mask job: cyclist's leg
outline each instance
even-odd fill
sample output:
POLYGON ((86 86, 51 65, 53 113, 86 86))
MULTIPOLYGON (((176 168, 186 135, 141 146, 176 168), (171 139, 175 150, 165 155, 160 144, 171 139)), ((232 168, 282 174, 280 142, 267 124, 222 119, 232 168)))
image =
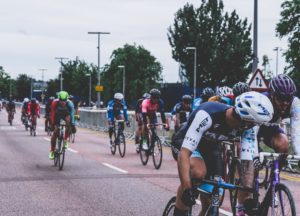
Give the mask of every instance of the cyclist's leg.
MULTIPOLYGON (((206 166, 203 160, 201 155, 198 151, 194 151, 190 159, 191 178, 198 179, 202 179, 205 177, 206 173, 206 166)), ((184 190, 182 186, 181 184, 178 188, 177 193, 174 215, 176 215, 175 213, 176 212, 180 213, 178 215, 185 213, 183 212, 187 213, 188 209, 188 207, 184 205, 181 199, 184 190)))
POLYGON ((48 128, 49 121, 49 117, 47 113, 45 116, 45 132, 47 132, 48 128))
POLYGON ((142 120, 141 113, 136 113, 136 124, 135 139, 135 144, 138 145, 139 143, 140 138, 142 133, 142 120))
POLYGON ((64 136, 64 140, 68 140, 69 137, 71 133, 71 128, 72 130, 71 125, 71 117, 72 116, 68 115, 64 117, 64 119, 66 122, 66 127, 64 136))

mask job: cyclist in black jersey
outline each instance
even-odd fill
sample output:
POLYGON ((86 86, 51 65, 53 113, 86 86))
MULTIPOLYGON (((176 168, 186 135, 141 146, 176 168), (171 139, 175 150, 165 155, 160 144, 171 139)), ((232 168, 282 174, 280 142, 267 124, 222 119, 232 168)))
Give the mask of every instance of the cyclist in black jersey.
MULTIPOLYGON (((181 184, 178 189, 174 215, 187 215, 187 209, 195 203, 195 197, 193 194, 191 178, 203 179, 208 171, 205 162, 205 152, 200 151, 203 145, 207 145, 211 142, 218 142, 218 140, 226 138, 232 139, 240 135, 243 130, 253 127, 255 124, 259 124, 270 121, 273 116, 273 107, 269 99, 265 96, 256 92, 247 92, 236 98, 236 103, 234 107, 231 107, 224 104, 213 102, 204 103, 196 110, 192 113, 184 127, 179 130, 177 142, 178 140, 180 143, 180 136, 182 145, 178 159, 178 168, 181 184)), ((201 213, 205 212, 205 206, 203 206, 201 213)))

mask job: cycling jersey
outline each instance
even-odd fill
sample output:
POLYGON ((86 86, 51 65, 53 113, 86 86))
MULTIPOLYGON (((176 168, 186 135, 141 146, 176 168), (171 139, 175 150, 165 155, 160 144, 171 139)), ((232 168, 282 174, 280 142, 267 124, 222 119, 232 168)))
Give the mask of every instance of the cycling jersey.
POLYGON ((107 117, 111 122, 115 121, 113 120, 119 116, 123 115, 125 119, 125 121, 128 121, 128 117, 127 110, 126 102, 123 100, 122 100, 120 105, 116 104, 114 99, 108 102, 107 111, 107 117))
POLYGON ((69 100, 65 101, 60 101, 59 99, 55 99, 51 104, 51 110, 50 114, 51 120, 51 124, 53 124, 58 125, 60 120, 61 119, 65 119, 66 116, 70 115, 71 119, 71 124, 74 125, 75 125, 75 119, 74 114, 75 112, 73 103, 69 100))
POLYGON ((38 102, 34 103, 30 102, 29 101, 28 106, 27 112, 29 116, 34 115, 35 115, 39 116, 40 114, 40 106, 38 102))
POLYGON ((8 111, 14 111, 15 109, 15 103, 11 101, 12 102, 8 102, 6 105, 7 112, 8 111))
POLYGON ((156 114, 157 111, 160 112, 163 124, 164 123, 166 123, 166 121, 164 109, 164 103, 160 98, 157 103, 153 103, 152 104, 151 99, 146 99, 144 100, 143 100, 142 104, 143 122, 146 123, 147 121, 146 116, 148 116, 150 120, 151 123, 157 123, 157 119, 156 114))
POLYGON ((171 113, 173 115, 179 114, 179 119, 180 123, 186 122, 187 120, 188 115, 189 115, 192 110, 190 106, 184 106, 183 102, 179 102, 181 103, 177 103, 174 107, 171 113))
POLYGON ((196 110, 200 105, 202 102, 203 104, 203 102, 202 98, 198 97, 200 98, 195 98, 193 102, 192 109, 192 110, 196 110))
POLYGON ((53 100, 48 100, 46 104, 45 113, 46 116, 50 116, 49 115, 51 111, 51 104, 53 100))
POLYGON ((238 134, 238 130, 234 130, 229 127, 226 122, 226 111, 231 107, 221 103, 211 102, 207 102, 202 104, 201 104, 199 108, 192 113, 189 118, 186 125, 183 126, 179 131, 180 136, 184 137, 182 147, 187 149, 192 152, 197 149, 199 149, 202 144, 206 145, 210 142, 218 142, 221 140, 226 140, 235 138, 238 134))
POLYGON ((23 102, 21 106, 22 107, 22 111, 28 112, 27 111, 28 107, 28 103, 30 102, 23 102))

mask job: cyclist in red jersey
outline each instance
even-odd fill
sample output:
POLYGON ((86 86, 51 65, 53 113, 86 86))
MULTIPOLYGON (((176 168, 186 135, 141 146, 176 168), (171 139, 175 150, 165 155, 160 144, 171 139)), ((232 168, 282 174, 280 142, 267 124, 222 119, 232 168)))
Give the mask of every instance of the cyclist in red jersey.
POLYGON ((32 98, 30 102, 28 104, 28 108, 27 112, 29 117, 31 120, 31 125, 34 126, 34 125, 36 126, 37 117, 40 118, 40 106, 38 101, 34 98, 32 98))

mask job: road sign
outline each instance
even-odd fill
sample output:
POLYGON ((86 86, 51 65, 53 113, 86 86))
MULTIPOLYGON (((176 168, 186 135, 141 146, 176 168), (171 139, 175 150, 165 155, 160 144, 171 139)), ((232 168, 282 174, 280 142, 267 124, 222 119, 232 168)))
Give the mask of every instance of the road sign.
POLYGON ((102 92, 104 90, 103 86, 97 85, 95 88, 96 91, 98 92, 102 92))
POLYGON ((259 91, 263 91, 267 90, 268 86, 268 83, 263 75, 261 70, 257 69, 250 80, 249 85, 252 90, 259 91))

